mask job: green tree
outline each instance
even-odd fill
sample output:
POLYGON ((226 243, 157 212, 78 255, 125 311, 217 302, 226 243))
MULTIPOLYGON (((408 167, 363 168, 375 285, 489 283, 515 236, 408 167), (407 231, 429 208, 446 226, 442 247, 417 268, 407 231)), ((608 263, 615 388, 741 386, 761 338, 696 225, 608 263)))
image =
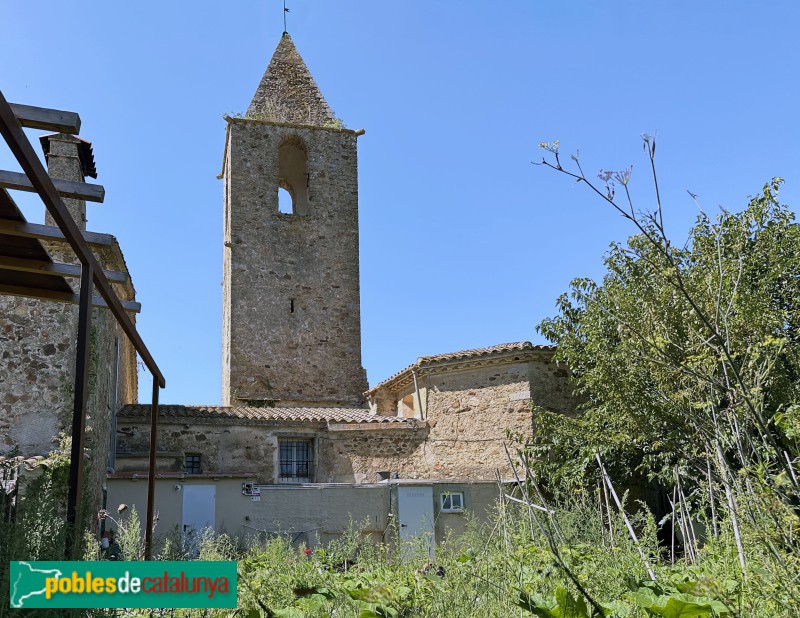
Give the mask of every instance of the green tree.
MULTIPOLYGON (((702 481, 719 488, 739 539, 738 512, 743 511, 752 525, 766 514, 777 530, 797 528, 799 506, 797 477, 800 393, 800 230, 791 211, 777 200, 782 179, 774 178, 740 213, 722 212, 713 219, 701 212, 684 245, 676 245, 666 236, 655 164, 655 141, 644 135, 654 186, 656 208, 649 211, 636 209, 630 190, 631 173, 600 171, 598 183, 587 178, 576 155, 571 157, 575 167, 568 169, 561 164, 557 143, 541 145, 551 154, 541 164, 585 184, 633 225, 636 233, 625 243, 614 243, 605 258, 606 273, 601 282, 577 278, 558 300, 559 315, 543 321, 537 330, 557 346, 556 358, 570 367, 584 410, 576 419, 534 410, 535 435, 530 446, 537 471, 557 485, 574 490, 594 479, 594 455, 598 452, 616 478, 630 479, 632 470, 669 486, 680 475, 698 487, 702 481)), ((778 538, 787 551, 796 546, 796 535, 778 532, 778 538)), ((739 540, 740 565, 745 568, 744 550, 739 540)))
POLYGON ((775 179, 740 213, 723 212, 713 221, 702 213, 682 248, 672 248, 651 217, 641 221, 645 231, 630 238, 626 244, 614 243, 605 258, 607 272, 600 284, 587 279, 574 279, 569 292, 558 298, 559 316, 544 320, 537 329, 557 346, 556 358, 569 364, 586 413, 574 420, 538 413, 538 423, 559 423, 573 430, 547 443, 547 432, 538 432, 545 441, 536 446, 577 450, 585 467, 592 464, 595 450, 626 469, 640 467, 651 475, 670 476, 675 465, 695 460, 715 438, 723 438, 726 454, 731 448, 741 464, 751 460, 768 461, 797 454, 794 402, 798 401, 800 293, 800 228, 793 223, 793 214, 776 200, 781 179, 775 179), (765 441, 760 433, 763 427, 770 434, 765 441))

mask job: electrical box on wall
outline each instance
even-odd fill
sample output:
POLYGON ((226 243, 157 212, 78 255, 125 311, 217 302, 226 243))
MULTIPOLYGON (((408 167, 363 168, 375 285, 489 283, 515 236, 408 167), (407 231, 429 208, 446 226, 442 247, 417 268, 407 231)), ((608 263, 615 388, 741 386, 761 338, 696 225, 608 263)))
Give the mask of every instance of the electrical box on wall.
POLYGON ((248 496, 260 496, 260 488, 255 486, 251 483, 246 482, 242 484, 242 494, 248 496))

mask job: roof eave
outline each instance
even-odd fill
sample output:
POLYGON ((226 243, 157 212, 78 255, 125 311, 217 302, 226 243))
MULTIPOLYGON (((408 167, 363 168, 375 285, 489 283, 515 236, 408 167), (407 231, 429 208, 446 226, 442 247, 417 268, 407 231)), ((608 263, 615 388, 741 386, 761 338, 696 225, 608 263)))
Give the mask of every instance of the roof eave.
POLYGON ((414 371, 420 376, 436 372, 438 370, 452 371, 496 364, 515 363, 544 358, 549 360, 555 352, 555 346, 537 345, 528 344, 529 347, 482 352, 474 355, 465 354, 460 357, 458 353, 421 357, 415 362, 389 378, 377 384, 365 393, 370 399, 378 390, 386 389, 392 392, 396 392, 412 383, 414 371))

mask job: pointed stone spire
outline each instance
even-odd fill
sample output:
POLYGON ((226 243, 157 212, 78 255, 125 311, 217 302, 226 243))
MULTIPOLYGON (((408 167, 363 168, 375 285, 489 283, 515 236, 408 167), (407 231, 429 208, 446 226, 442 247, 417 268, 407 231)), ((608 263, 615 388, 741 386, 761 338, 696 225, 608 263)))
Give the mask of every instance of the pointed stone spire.
POLYGON ((252 100, 247 112, 247 117, 300 125, 323 126, 336 123, 336 119, 295 46, 289 34, 284 32, 252 100))

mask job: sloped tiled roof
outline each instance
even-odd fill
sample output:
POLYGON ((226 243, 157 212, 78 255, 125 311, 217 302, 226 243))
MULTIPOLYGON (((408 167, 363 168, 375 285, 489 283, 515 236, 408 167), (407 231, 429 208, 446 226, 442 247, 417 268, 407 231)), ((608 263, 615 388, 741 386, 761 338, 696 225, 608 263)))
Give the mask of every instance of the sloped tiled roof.
MULTIPOLYGON (((353 423, 402 423, 410 420, 405 418, 378 416, 366 409, 330 407, 264 407, 161 405, 159 405, 159 416, 175 418, 209 419, 259 421, 316 422, 353 423)), ((150 418, 150 404, 128 404, 121 409, 118 416, 126 418, 150 418)))
POLYGON ((413 369, 418 369, 433 363, 488 358, 513 351, 526 352, 534 351, 547 352, 555 351, 555 346, 549 345, 535 345, 527 341, 507 343, 481 348, 469 349, 448 353, 418 357, 416 362, 409 365, 371 388, 369 393, 396 380, 413 369))
POLYGON ((436 355, 420 357, 417 363, 456 360, 477 357, 502 352, 540 350, 548 351, 556 349, 554 346, 544 345, 534 345, 529 342, 515 342, 511 343, 506 343, 488 347, 464 350, 460 351, 436 355))

